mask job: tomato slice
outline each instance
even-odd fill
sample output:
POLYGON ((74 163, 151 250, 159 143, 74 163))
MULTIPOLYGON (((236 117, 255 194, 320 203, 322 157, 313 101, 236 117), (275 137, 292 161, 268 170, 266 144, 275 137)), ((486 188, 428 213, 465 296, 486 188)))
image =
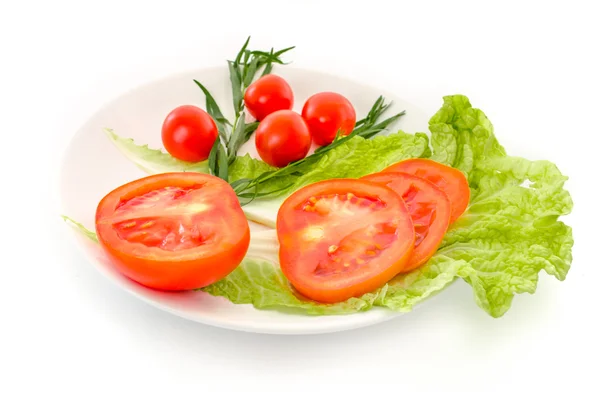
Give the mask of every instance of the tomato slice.
POLYGON ((184 172, 157 174, 130 182, 112 191, 101 200, 96 210, 96 229, 99 241, 111 260, 120 272, 143 285, 160 290, 184 290, 200 288, 217 281, 233 271, 243 259, 249 246, 249 226, 233 190, 230 185, 221 179, 205 174, 184 172))
POLYGON ((412 219, 416 235, 415 242, 415 248, 409 262, 402 271, 410 271, 425 263, 436 252, 437 248, 442 241, 449 224, 451 213, 451 204, 446 194, 432 183, 426 180, 407 173, 387 173, 381 172, 363 177, 363 179, 386 185, 402 197, 406 204, 412 219))
POLYGON ((302 294, 314 300, 327 303, 340 302, 354 296, 359 296, 380 287, 404 269, 413 251, 415 236, 412 220, 405 204, 399 195, 383 185, 364 180, 344 179, 335 179, 316 183, 300 189, 285 200, 278 213, 277 222, 277 231, 280 244, 279 258, 282 271, 294 287, 302 294))
POLYGON ((392 165, 381 172, 403 172, 415 175, 433 183, 439 188, 446 193, 451 203, 452 211, 450 219, 450 223, 456 221, 464 212, 469 204, 470 196, 470 191, 467 179, 461 171, 429 159, 409 159, 392 165))

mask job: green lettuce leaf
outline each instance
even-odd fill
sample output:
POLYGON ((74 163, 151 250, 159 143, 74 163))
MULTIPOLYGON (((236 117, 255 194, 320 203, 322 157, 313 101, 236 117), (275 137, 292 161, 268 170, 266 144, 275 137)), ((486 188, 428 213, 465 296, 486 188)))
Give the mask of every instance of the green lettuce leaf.
POLYGON ((192 163, 179 160, 173 157, 169 154, 157 149, 152 149, 145 145, 137 145, 132 139, 120 137, 112 129, 104 129, 105 132, 112 143, 129 159, 136 165, 145 172, 152 174, 170 172, 196 172, 209 173, 208 161, 204 161, 196 163, 192 163))
POLYGON ((84 225, 78 222, 67 216, 63 215, 61 216, 63 220, 77 231, 79 232, 84 236, 97 243, 98 243, 98 241, 96 233, 92 231, 87 229, 84 225))
POLYGON ((442 108, 429 120, 433 152, 432 159, 455 168, 459 169, 468 175, 476 163, 480 163, 487 157, 502 157, 506 155, 504 148, 499 144, 493 132, 493 126, 486 116, 481 110, 473 108, 467 98, 461 95, 445 96, 442 108))

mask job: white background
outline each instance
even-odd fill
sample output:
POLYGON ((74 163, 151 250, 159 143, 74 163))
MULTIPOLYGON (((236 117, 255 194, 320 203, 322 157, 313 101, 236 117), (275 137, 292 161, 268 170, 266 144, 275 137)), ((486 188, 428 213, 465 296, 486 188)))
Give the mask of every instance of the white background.
POLYGON ((525 395, 555 391, 584 396, 597 395, 599 288, 597 188, 599 168, 598 21, 591 2, 496 2, 484 2, 316 1, 170 2, 87 1, 71 2, 56 0, 47 2, 15 1, 0 4, 0 101, 2 118, 1 193, 2 284, 0 291, 3 324, 0 328, 0 395, 81 395, 224 395, 307 395, 525 395), (392 90, 432 114, 440 107, 442 95, 463 93, 489 116, 501 141, 512 154, 553 160, 571 178, 567 185, 575 201, 575 211, 566 219, 575 231, 574 263, 565 283, 560 283, 542 273, 537 294, 517 297, 511 310, 502 319, 492 319, 474 304, 469 287, 461 282, 409 315, 377 326, 335 334, 300 337, 258 335, 222 330, 189 322, 154 309, 113 286, 79 255, 58 216, 56 182, 62 152, 79 126, 102 104, 134 86, 175 72, 220 64, 233 55, 249 33, 256 47, 297 45, 291 57, 296 65, 339 74, 392 90))

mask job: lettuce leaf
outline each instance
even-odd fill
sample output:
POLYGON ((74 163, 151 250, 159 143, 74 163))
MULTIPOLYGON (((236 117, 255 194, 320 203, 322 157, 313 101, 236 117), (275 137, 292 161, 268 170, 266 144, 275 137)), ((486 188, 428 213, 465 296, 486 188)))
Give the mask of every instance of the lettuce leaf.
POLYGON ((434 159, 461 169, 468 177, 471 189, 471 201, 466 213, 449 230, 434 259, 450 262, 463 261, 469 265, 462 269, 460 276, 472 286, 477 304, 494 317, 502 316, 510 307, 515 293, 535 293, 540 270, 561 280, 565 279, 571 264, 573 240, 571 228, 558 220, 560 216, 569 214, 573 205, 570 195, 563 187, 567 179, 554 164, 547 161, 531 161, 521 158, 508 156, 493 134, 492 125, 481 110, 473 108, 465 96, 456 95, 444 98, 444 105, 430 121, 434 159))
MULTIPOLYGON (((443 106, 430 120, 432 151, 428 148, 427 138, 420 134, 412 135, 400 133, 367 141, 356 138, 313 164, 300 174, 281 180, 274 179, 272 188, 282 183, 293 183, 292 189, 324 179, 361 176, 376 171, 404 158, 426 156, 459 169, 467 175, 471 190, 471 202, 465 214, 451 226, 436 254, 421 268, 395 278, 378 290, 337 304, 321 304, 307 300, 296 294, 276 264, 249 255, 236 270, 222 280, 202 289, 207 293, 224 297, 235 303, 251 304, 260 309, 273 309, 312 315, 345 314, 368 310, 375 305, 402 312, 409 311, 417 304, 442 290, 458 277, 464 280, 472 287, 476 303, 493 317, 502 316, 510 307, 515 294, 535 292, 539 275, 542 270, 560 280, 565 280, 571 265, 573 240, 571 228, 558 219, 571 211, 573 203, 563 184, 567 179, 554 164, 547 161, 534 161, 508 156, 495 137, 492 125, 481 110, 473 108, 466 96, 445 96, 443 106)), ((254 177, 271 168, 260 161, 247 156, 238 158, 231 174, 232 180, 254 177)), ((79 224, 70 223, 90 237, 95 235, 79 224)), ((145 165, 152 164, 158 157, 144 156, 145 165)), ((169 169, 173 164, 167 161, 160 165, 169 169)))
POLYGON ((161 150, 148 148, 148 145, 139 145, 135 143, 133 139, 120 137, 112 129, 105 129, 104 131, 111 142, 129 159, 143 171, 152 174, 170 172, 196 172, 209 173, 208 161, 204 161, 196 163, 192 163, 179 160, 166 153, 161 150))
POLYGON ((473 108, 467 97, 460 95, 444 96, 444 102, 441 109, 430 119, 429 126, 433 151, 431 159, 461 170, 468 175, 476 164, 488 157, 501 157, 506 156, 506 152, 494 136, 492 124, 481 110, 473 108))

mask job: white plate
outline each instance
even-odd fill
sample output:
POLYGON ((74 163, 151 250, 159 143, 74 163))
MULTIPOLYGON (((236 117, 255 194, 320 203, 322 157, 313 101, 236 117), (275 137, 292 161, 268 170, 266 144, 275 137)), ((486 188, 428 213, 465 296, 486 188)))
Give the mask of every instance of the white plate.
MULTIPOLYGON (((114 129, 117 134, 135 139, 138 144, 148 144, 154 148, 162 148, 160 130, 164 118, 169 111, 182 104, 194 104, 204 108, 204 97, 192 79, 200 80, 208 88, 227 117, 232 117, 231 94, 227 68, 219 67, 193 71, 169 77, 137 88, 119 97, 102 108, 77 132, 66 152, 61 173, 62 212, 92 229, 96 205, 106 193, 120 185, 146 175, 116 149, 102 131, 106 127, 114 129)), ((116 271, 97 245, 77 235, 76 242, 86 256, 105 276, 133 295, 163 310, 194 321, 231 329, 264 333, 297 334, 324 333, 356 328, 381 322, 396 317, 398 313, 378 308, 362 313, 334 316, 308 316, 285 314, 273 311, 259 311, 248 305, 236 305, 221 297, 214 297, 202 292, 168 293, 151 290, 133 282, 116 271)), ((312 94, 322 91, 336 91, 346 96, 355 106, 358 118, 363 118, 379 94, 394 102, 391 112, 405 109, 408 113, 392 127, 409 132, 427 132, 428 116, 407 101, 383 90, 325 73, 285 66, 274 71, 289 81, 295 93, 295 110, 300 110, 305 100, 312 94)), ((252 138, 243 149, 252 153, 252 138)))

